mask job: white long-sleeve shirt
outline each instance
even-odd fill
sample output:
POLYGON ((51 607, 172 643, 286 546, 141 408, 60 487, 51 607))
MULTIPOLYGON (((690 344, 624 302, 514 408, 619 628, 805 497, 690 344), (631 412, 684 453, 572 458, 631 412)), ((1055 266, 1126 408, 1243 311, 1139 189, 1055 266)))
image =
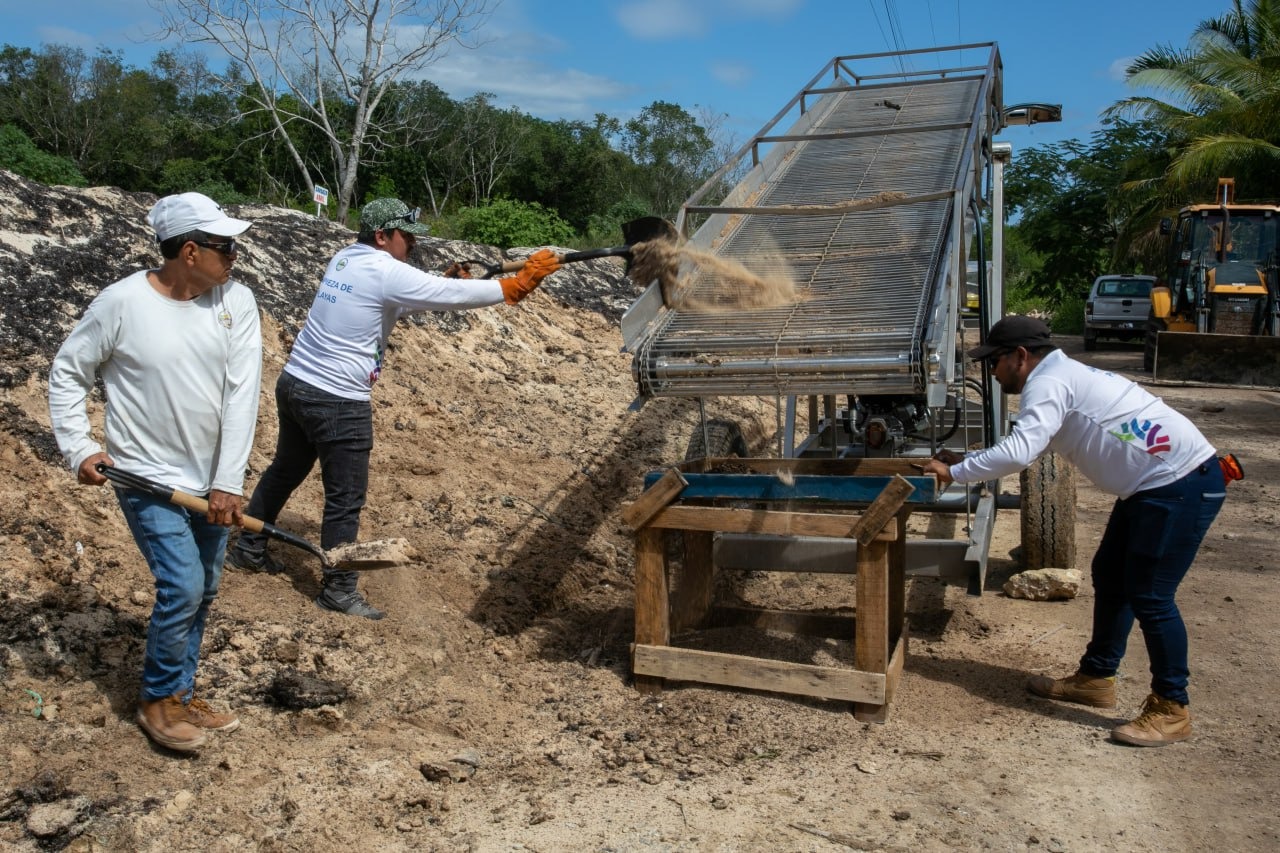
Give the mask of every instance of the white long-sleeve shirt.
POLYGON ((382 368, 386 342, 400 316, 418 311, 472 309, 504 302, 501 286, 497 280, 454 279, 427 273, 397 259, 385 251, 358 242, 338 252, 329 263, 306 320, 283 370, 293 376, 341 398, 368 401, 382 368))
POLYGON ((146 271, 140 271, 105 288, 94 300, 58 352, 49 371, 49 405, 54 434, 61 451, 73 471, 102 448, 93 440, 86 402, 99 370, 106 389, 105 435, 107 452, 119 468, 200 496, 214 489, 240 495, 256 422, 262 361, 260 322, 255 298, 248 288, 233 281, 190 300, 177 301, 160 294, 149 284, 146 271))
POLYGON ((1099 488, 1125 499, 1136 492, 1174 483, 1213 456, 1216 450, 1187 418, 1129 379, 1082 364, 1056 350, 1045 356, 1029 375, 1023 389, 1017 419, 1011 434, 992 448, 968 454, 963 461, 950 467, 951 478, 962 484, 996 479, 1022 470, 1047 450, 1062 454, 1099 488))

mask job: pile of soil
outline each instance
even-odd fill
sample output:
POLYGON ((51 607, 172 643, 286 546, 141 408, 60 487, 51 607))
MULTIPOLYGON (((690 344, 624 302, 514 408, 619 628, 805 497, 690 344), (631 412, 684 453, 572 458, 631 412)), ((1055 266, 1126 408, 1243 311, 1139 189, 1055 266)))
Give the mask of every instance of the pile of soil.
MULTIPOLYGON (((640 494, 645 473, 682 459, 698 415, 693 401, 653 401, 634 412, 630 356, 620 351, 619 315, 639 292, 616 259, 563 268, 520 306, 415 316, 397 328, 374 399, 376 440, 362 539, 404 538, 417 561, 364 574, 361 589, 389 615, 377 623, 318 610, 319 559, 275 542, 284 575, 226 574, 206 632, 199 689, 215 707, 236 709, 244 725, 186 758, 153 747, 132 722, 153 583, 108 489, 77 486, 49 435, 45 382, 49 360, 94 293, 157 257, 143 221, 153 198, 109 189, 48 188, 0 171, 0 503, 0 787, 0 846, 17 850, 613 850, 1274 849, 1280 842, 1278 724, 1268 709, 1276 688, 1277 520, 1275 443, 1280 395, 1256 390, 1165 389, 1167 397, 1247 466, 1181 594, 1191 633, 1196 739, 1162 751, 1111 746, 1107 730, 1146 696, 1146 657, 1137 634, 1121 678, 1122 707, 1113 713, 1030 700, 1021 687, 1027 673, 1070 671, 1088 634, 1091 595, 1053 604, 1010 600, 997 592, 1016 567, 1017 513, 1001 513, 984 596, 920 579, 909 586, 910 656, 887 724, 860 724, 844 703, 688 685, 643 697, 631 685, 633 541, 619 511, 640 494)), ((246 483, 251 487, 268 463, 276 434, 271 390, 328 257, 354 236, 343 228, 288 210, 242 206, 232 214, 254 220, 235 274, 255 290, 264 316, 265 366, 259 427, 246 483)), ((853 604, 853 580, 842 576, 760 573, 737 587, 753 603, 828 610, 853 604)), ((848 644, 766 632, 717 637, 724 647, 768 658, 850 663, 848 644)), ((773 401, 715 399, 712 414, 739 422, 753 455, 769 455, 776 442, 773 401)), ((322 493, 314 474, 290 501, 279 525, 317 542, 322 493)), ((1099 535, 1111 499, 1083 484, 1078 505, 1082 563, 1099 535)), ((469 257, 499 260, 496 249, 424 239, 417 262, 432 270, 469 257)), ((1140 347, 1092 352, 1090 359, 1140 379, 1140 347)))

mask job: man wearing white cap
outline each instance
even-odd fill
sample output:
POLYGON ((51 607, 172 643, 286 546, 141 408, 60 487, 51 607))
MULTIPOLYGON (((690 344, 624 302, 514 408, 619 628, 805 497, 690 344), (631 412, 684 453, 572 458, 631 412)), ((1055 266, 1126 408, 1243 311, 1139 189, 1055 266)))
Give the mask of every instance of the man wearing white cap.
POLYGON ((252 291, 229 278, 240 236, 252 223, 227 216, 213 200, 196 192, 160 198, 147 216, 164 260, 159 268, 139 271, 107 287, 95 298, 56 355, 49 372, 50 417, 59 448, 82 484, 101 485, 107 481, 95 468, 102 463, 208 499, 208 515, 197 514, 149 494, 125 488, 115 492, 123 514, 156 582, 156 598, 149 622, 137 722, 154 743, 179 751, 194 751, 206 742, 208 730, 231 731, 240 725, 235 714, 216 712, 195 694, 195 675, 206 617, 219 585, 229 527, 242 519, 243 479, 256 422, 262 358, 259 315, 252 291), (106 389, 105 450, 93 440, 86 402, 100 374, 106 389))

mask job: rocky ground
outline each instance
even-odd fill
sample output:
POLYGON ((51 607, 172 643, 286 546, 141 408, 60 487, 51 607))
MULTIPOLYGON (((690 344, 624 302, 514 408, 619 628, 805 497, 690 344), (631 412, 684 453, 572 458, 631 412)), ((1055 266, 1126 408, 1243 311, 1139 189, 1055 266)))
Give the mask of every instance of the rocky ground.
MULTIPOLYGON (((0 846, 17 850, 893 850, 1274 850, 1280 843, 1280 724, 1270 709, 1277 684, 1277 440, 1280 394, 1257 390, 1159 389, 1247 467, 1180 594, 1191 635, 1196 739, 1162 751, 1112 746, 1106 731, 1146 696, 1146 657, 1136 633, 1121 676, 1122 709, 1108 713, 1032 700, 1021 689, 1026 673, 1070 671, 1088 634, 1091 592, 1067 602, 1019 602, 999 593, 1019 538, 1017 513, 1001 513, 985 594, 916 579, 907 591, 912 650, 887 724, 858 723, 842 703, 687 685, 646 698, 630 685, 633 543, 619 511, 640 493, 644 472, 682 458, 698 412, 692 404, 658 400, 633 413, 629 355, 619 352, 618 317, 637 292, 612 260, 560 271, 520 307, 418 317, 398 328, 375 399, 377 441, 363 538, 406 536, 423 561, 365 575, 363 590, 390 615, 376 624, 317 610, 318 559, 281 546, 284 576, 227 573, 205 639, 200 688, 216 707, 236 708, 245 724, 189 758, 153 748, 132 722, 152 581, 107 490, 77 486, 49 436, 44 390, 49 357, 100 286, 156 259, 141 223, 152 199, 105 189, 42 188, 0 171, 0 590, 0 846)), ((276 429, 270 391, 326 259, 351 233, 287 210, 244 208, 238 213, 258 222, 236 267, 263 307, 266 350, 263 402, 249 485, 268 463, 276 429)), ((772 575, 752 580, 756 594, 800 609, 852 602, 847 578, 772 575)), ((715 401, 716 413, 742 422, 754 453, 769 454, 775 422, 772 401, 715 401)), ((1079 491, 1078 534, 1084 569, 1111 502, 1085 482, 1079 491)), ((280 525, 317 541, 321 492, 314 476, 288 506, 280 525)), ((746 639, 761 656, 839 657, 849 651, 772 634, 746 639)), ((499 254, 493 249, 434 241, 421 249, 424 266, 499 254)), ((1113 344, 1086 358, 1141 381, 1139 348, 1113 344)))

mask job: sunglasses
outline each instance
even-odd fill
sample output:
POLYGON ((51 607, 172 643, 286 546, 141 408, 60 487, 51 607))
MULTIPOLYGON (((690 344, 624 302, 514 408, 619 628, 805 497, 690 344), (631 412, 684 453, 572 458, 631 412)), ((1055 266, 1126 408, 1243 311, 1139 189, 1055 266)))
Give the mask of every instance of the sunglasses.
POLYGON ((1005 349, 991 354, 984 360, 989 369, 994 370, 1002 358, 1014 351, 1005 349))
POLYGON ((415 224, 418 220, 421 208, 414 208, 406 213, 386 221, 380 230, 389 230, 395 228, 395 223, 415 224))
POLYGON ((237 253, 238 249, 237 242, 234 238, 226 242, 190 241, 199 246, 213 250, 225 255, 232 255, 237 253))

